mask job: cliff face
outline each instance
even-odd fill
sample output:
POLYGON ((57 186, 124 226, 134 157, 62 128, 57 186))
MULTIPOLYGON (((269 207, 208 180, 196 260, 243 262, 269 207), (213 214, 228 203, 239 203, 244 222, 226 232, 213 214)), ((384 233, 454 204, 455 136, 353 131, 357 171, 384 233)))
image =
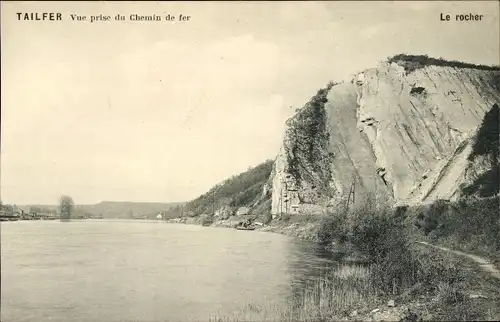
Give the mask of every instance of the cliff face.
POLYGON ((352 80, 330 85, 321 91, 293 117, 288 122, 282 148, 275 161, 272 179, 272 213, 322 213, 328 206, 337 207, 351 201, 359 202, 368 195, 375 195, 377 199, 402 204, 413 204, 441 198, 452 199, 460 195, 459 190, 478 178, 492 166, 491 157, 470 158, 479 128, 487 111, 500 101, 500 70, 478 66, 456 66, 446 63, 421 65, 409 64, 405 61, 382 62, 377 68, 366 70, 354 76, 352 80))

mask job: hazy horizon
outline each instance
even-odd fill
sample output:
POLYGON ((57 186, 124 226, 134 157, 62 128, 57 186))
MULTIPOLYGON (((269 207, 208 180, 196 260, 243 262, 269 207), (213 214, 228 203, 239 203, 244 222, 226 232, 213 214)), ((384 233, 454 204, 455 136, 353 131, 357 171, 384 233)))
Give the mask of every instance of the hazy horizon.
POLYGON ((342 80, 391 56, 402 53, 419 54, 486 65, 499 65, 499 2, 347 2, 197 2, 94 2, 52 3, 2 2, 1 21, 2 71, 1 198, 4 203, 54 205, 62 193, 72 196, 76 204, 94 204, 103 201, 163 202, 185 202, 197 197, 218 183, 276 156, 281 144, 286 120, 313 95, 330 81, 342 80), (180 14, 192 16, 189 22, 72 22, 68 17, 70 13, 91 14, 180 14), (62 12, 66 20, 53 22, 18 21, 15 12, 62 12), (440 13, 458 14, 470 12, 485 15, 481 22, 440 22, 440 13))
MULTIPOLYGON (((75 206, 91 206, 102 203, 123 203, 144 204, 182 204, 187 202, 189 201, 176 201, 172 202, 152 201, 138 201, 118 200, 103 200, 93 203, 75 203, 75 206)), ((25 203, 21 204, 11 203, 11 204, 19 207, 28 206, 42 206, 59 207, 58 201, 55 202, 42 204, 38 203, 25 203)))

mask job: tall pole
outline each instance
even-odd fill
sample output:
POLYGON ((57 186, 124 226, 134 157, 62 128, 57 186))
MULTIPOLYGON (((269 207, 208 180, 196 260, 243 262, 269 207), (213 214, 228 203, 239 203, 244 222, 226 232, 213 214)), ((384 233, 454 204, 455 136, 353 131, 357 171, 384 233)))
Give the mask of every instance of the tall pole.
POLYGON ((347 208, 348 210, 351 203, 354 204, 355 200, 355 175, 354 173, 352 177, 351 181, 352 180, 348 196, 347 203, 347 208), (351 194, 352 196, 352 202, 351 199, 351 194))
POLYGON ((349 208, 350 201, 352 186, 352 182, 348 193, 348 197, 346 205, 347 211, 349 208))

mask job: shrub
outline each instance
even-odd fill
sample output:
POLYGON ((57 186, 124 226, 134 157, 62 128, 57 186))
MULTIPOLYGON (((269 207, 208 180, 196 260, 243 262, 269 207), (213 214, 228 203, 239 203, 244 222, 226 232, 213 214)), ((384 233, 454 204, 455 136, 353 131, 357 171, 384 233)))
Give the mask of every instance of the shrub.
MULTIPOLYGON (((394 209, 376 205, 370 197, 367 202, 350 211, 328 216, 323 219, 318 232, 318 240, 323 244, 330 244, 333 240, 343 243, 347 243, 359 251, 371 263, 370 280, 384 294, 401 294, 418 286, 417 291, 426 291, 436 292, 439 282, 444 282, 454 287, 458 286, 464 279, 461 272, 448 259, 433 249, 422 250, 410 240, 405 218, 408 212, 408 206, 398 207, 394 209)), ((449 217, 451 207, 447 201, 443 200, 427 206, 422 211, 423 221, 430 232, 449 227, 440 223, 439 216, 449 217), (433 218, 439 218, 432 222, 433 218)))
POLYGON ((456 286, 454 285, 450 285, 449 283, 441 282, 438 284, 437 297, 438 301, 446 305, 453 305, 464 301, 466 298, 465 294, 456 286))
POLYGON ((415 226, 423 231, 425 235, 429 235, 432 231, 435 233, 438 228, 442 228, 443 221, 442 218, 446 217, 449 211, 449 202, 445 200, 438 200, 428 205, 424 206, 421 212, 417 215, 417 219, 415 223, 415 226))
POLYGON ((344 211, 339 214, 330 214, 322 218, 317 232, 317 239, 320 244, 324 246, 332 244, 336 240, 342 243, 347 242, 348 224, 347 219, 347 215, 344 211))

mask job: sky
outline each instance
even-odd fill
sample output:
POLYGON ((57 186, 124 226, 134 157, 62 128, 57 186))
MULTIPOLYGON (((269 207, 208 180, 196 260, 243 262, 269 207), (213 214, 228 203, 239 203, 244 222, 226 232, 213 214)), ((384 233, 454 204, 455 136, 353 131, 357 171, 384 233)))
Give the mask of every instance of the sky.
POLYGON ((420 54, 487 65, 499 64, 499 5, 497 1, 479 2, 356 2, 350 1, 312 2, 15 2, 1 1, 1 198, 4 203, 23 204, 56 204, 61 194, 71 195, 77 204, 91 204, 103 201, 147 201, 170 202, 190 200, 205 192, 213 185, 277 155, 283 139, 285 121, 313 95, 330 81, 346 80, 355 73, 371 67, 390 56, 401 53, 420 54), (18 21, 16 12, 61 12, 63 21, 18 21), (142 15, 190 15, 190 21, 128 21, 129 14, 142 15), (72 21, 69 14, 126 16, 128 20, 100 22, 72 21), (475 22, 456 22, 453 17, 463 13, 483 14, 482 20, 475 22), (440 13, 452 15, 451 21, 440 22, 440 13))

